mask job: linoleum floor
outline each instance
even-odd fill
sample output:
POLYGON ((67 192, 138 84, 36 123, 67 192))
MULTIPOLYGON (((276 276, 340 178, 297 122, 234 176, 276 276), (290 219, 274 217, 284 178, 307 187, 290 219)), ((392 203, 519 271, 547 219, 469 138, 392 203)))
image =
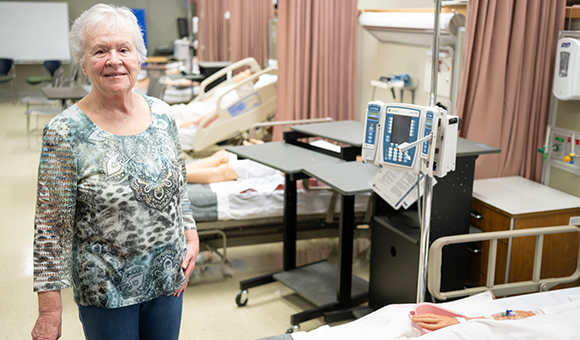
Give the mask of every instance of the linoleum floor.
MULTIPOLYGON (((239 291, 239 281, 280 270, 282 266, 282 243, 267 244, 228 248, 229 264, 195 270, 184 296, 184 306, 180 339, 210 340, 215 339, 257 339, 268 336, 284 334, 290 325, 290 315, 314 307, 290 289, 277 282, 250 289, 248 305, 239 308, 234 301, 239 291)), ((30 333, 37 315, 37 299, 32 290, 32 251, 37 171, 40 152, 40 132, 30 138, 31 148, 27 148, 25 106, 0 99, 0 266, 2 273, 0 277, 0 339, 30 339, 30 333)), ((327 258, 331 261, 336 258, 337 241, 329 238, 298 241, 297 265, 308 263, 327 258)), ((63 340, 83 339, 82 327, 78 319, 76 306, 73 301, 71 288, 62 291, 63 307, 63 340)), ((367 240, 357 240, 355 247, 354 273, 367 280, 369 264, 366 260, 367 240)), ((319 318, 300 324, 300 330, 305 331, 316 328, 324 324, 323 318, 319 318)), ((206 262, 216 260, 215 255, 206 252, 203 256, 206 262)), ((40 118, 40 126, 48 122, 47 118, 40 118)))

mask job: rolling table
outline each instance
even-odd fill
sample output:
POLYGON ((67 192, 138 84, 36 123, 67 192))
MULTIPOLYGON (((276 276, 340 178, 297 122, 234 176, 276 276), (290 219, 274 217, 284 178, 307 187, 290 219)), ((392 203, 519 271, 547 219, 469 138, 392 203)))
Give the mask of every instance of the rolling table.
POLYGON ((231 147, 226 149, 242 158, 246 158, 281 171, 285 174, 285 196, 283 254, 283 271, 239 282, 241 291, 236 298, 237 305, 244 306, 247 302, 244 296, 249 288, 276 281, 280 281, 317 306, 317 307, 291 316, 291 324, 295 326, 302 322, 324 315, 329 312, 351 308, 365 302, 367 298, 368 283, 360 278, 352 275, 352 261, 354 226, 354 194, 372 191, 367 182, 378 171, 377 167, 359 162, 347 162, 339 157, 354 159, 357 147, 360 153, 363 135, 363 124, 355 121, 344 121, 290 127, 293 131, 285 132, 286 143, 276 142, 246 146, 231 147), (315 178, 342 194, 342 207, 339 231, 340 245, 339 267, 324 261, 296 268, 296 180, 309 177, 315 178), (299 142, 297 139, 311 136, 322 137, 353 145, 344 147, 342 152, 338 153, 299 142), (357 171, 357 175, 344 178, 343 173, 357 171))
POLYGON ((357 156, 361 154, 361 147, 363 142, 364 124, 357 121, 348 120, 346 121, 338 121, 323 123, 300 125, 290 126, 291 131, 284 133, 284 140, 288 143, 327 154, 336 156, 349 161, 355 160, 357 156), (308 138, 310 137, 320 137, 348 145, 342 147, 339 155, 335 152, 317 147, 297 140, 301 138, 308 138))
MULTIPOLYGON (((307 266, 305 267, 325 267, 325 272, 332 275, 313 277, 296 278, 295 282, 301 281, 307 283, 313 280, 317 281, 312 283, 325 288, 325 294, 320 293, 317 297, 319 301, 315 301, 304 294, 305 298, 319 306, 319 308, 311 311, 326 315, 326 322, 339 321, 341 317, 330 320, 325 313, 331 311, 347 310, 366 302, 368 298, 368 282, 352 274, 353 243, 355 226, 354 213, 354 195, 371 192, 372 190, 368 183, 379 169, 376 165, 359 162, 348 162, 339 164, 328 164, 306 167, 303 172, 310 177, 318 180, 341 194, 341 211, 339 227, 339 253, 338 262, 336 266, 326 261, 307 266), (336 284, 336 295, 332 298, 332 284, 336 284)), ((295 286, 286 284, 298 292, 308 292, 308 286, 295 286)), ((291 282, 289 276, 296 275, 292 272, 287 272, 278 275, 281 281, 288 276, 287 281, 291 282)))
MULTIPOLYGON (((237 155, 241 158, 249 159, 280 171, 285 174, 285 183, 284 198, 285 202, 284 213, 284 227, 283 240, 284 244, 283 257, 283 269, 284 271, 296 268, 296 261, 295 257, 296 247, 296 226, 297 220, 296 215, 297 211, 296 181, 308 177, 301 172, 304 168, 315 165, 344 163, 344 160, 293 145, 281 142, 271 142, 269 143, 259 144, 247 146, 237 146, 226 148, 226 150, 237 155)), ((259 279, 252 279, 244 281, 240 285, 241 290, 246 290, 250 288, 274 281, 271 274, 259 279)))

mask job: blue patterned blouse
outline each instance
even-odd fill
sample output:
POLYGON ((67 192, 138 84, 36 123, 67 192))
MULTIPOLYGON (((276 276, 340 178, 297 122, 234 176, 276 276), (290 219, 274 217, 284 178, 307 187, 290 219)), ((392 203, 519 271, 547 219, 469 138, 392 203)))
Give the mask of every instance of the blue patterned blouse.
POLYGON ((168 114, 169 105, 155 98, 145 97, 151 109, 152 121, 146 130, 136 135, 114 135, 99 128, 75 105, 64 111, 49 122, 44 129, 42 150, 39 168, 34 244, 34 292, 57 290, 73 286, 75 302, 81 305, 90 305, 108 308, 116 308, 135 304, 171 294, 186 281, 180 265, 187 251, 184 230, 196 229, 185 187, 186 169, 175 122, 168 114))

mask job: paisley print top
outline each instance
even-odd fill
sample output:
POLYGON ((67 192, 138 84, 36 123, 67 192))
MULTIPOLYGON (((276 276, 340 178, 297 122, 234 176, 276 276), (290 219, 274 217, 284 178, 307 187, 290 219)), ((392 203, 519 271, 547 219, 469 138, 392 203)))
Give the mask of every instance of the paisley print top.
POLYGON ((168 114, 168 104, 154 98, 145 97, 151 109, 152 119, 149 128, 136 135, 114 135, 99 128, 75 105, 64 111, 49 122, 44 129, 42 150, 39 168, 34 244, 34 291, 51 291, 73 286, 75 302, 81 305, 90 305, 108 308, 117 308, 150 300, 157 297, 170 295, 186 281, 180 265, 187 251, 184 230, 196 229, 185 187, 186 169, 175 122, 168 114))

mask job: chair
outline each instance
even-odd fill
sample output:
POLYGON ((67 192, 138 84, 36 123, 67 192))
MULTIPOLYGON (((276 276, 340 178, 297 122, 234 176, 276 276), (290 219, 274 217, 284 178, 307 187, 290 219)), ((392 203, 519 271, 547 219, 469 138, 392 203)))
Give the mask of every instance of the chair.
POLYGON ((11 92, 15 94, 14 85, 14 80, 16 75, 15 73, 14 60, 12 59, 4 58, 0 58, 0 84, 9 83, 11 88, 11 92))
MULTIPOLYGON (((40 116, 51 117, 58 115, 64 108, 60 105, 60 101, 56 100, 50 100, 43 96, 29 96, 22 98, 21 102, 27 104, 27 110, 25 111, 28 148, 30 152, 30 136, 35 132, 40 130, 38 121, 40 116), (36 119, 35 129, 30 129, 30 117, 35 115, 36 119)), ((68 86, 74 86, 78 72, 78 68, 73 67, 73 75, 61 83, 63 69, 59 68, 54 71, 52 75, 52 84, 48 85, 50 87, 58 87, 65 84, 68 86)))
MULTIPOLYGON (((47 82, 53 82, 55 77, 62 76, 62 72, 57 74, 57 70, 61 70, 62 62, 57 60, 46 60, 43 64, 43 75, 39 76, 31 76, 26 78, 26 82, 32 85, 35 85, 47 82)), ((60 82, 59 78, 56 82, 60 82)))
POLYGON ((74 63, 73 68, 72 66, 71 76, 68 78, 62 81, 61 86, 64 87, 71 87, 78 86, 79 84, 79 78, 81 77, 82 73, 81 71, 80 73, 80 67, 78 63, 74 63))
MULTIPOLYGON (((32 95, 21 98, 20 102, 27 105, 27 113, 32 105, 39 106, 55 106, 59 104, 59 101, 47 99, 44 95, 32 95)), ((54 87, 59 87, 63 71, 61 67, 54 72, 52 79, 52 84, 47 86, 54 87)))
POLYGON ((166 88, 166 84, 164 84, 159 81, 159 77, 151 77, 150 80, 147 91, 147 95, 153 97, 155 97, 159 99, 163 99, 163 96, 166 88))

